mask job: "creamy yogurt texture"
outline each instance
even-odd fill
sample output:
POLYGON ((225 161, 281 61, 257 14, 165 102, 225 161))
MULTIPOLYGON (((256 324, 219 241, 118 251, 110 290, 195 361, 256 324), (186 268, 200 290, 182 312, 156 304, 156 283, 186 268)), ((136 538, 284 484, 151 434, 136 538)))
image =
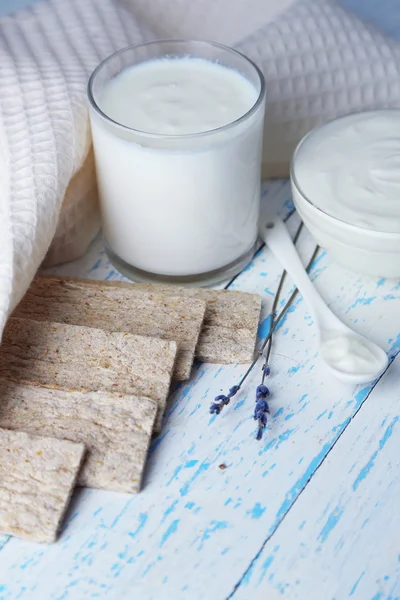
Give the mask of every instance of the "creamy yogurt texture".
POLYGON ((111 251, 129 264, 144 271, 161 275, 180 276, 208 273, 232 263, 250 251, 256 239, 259 207, 263 107, 233 127, 223 128, 246 114, 256 102, 259 94, 255 87, 239 72, 206 60, 194 58, 165 58, 142 63, 123 71, 107 84, 98 100, 99 108, 113 120, 130 128, 123 129, 103 120, 92 110, 91 119, 104 235, 111 251), (146 137, 141 132, 160 135, 146 137), (162 135, 175 136, 165 141, 162 135), (192 137, 196 132, 204 135, 192 137), (212 130, 210 135, 203 133, 212 130))
POLYGON ((353 225, 382 232, 400 232, 400 110, 381 110, 351 115, 331 122, 310 134, 300 146, 295 156, 293 170, 297 185, 301 191, 312 204, 330 215, 353 225))
POLYGON ((325 361, 338 370, 345 373, 356 374, 363 374, 374 373, 379 362, 379 357, 377 357, 367 340, 364 340, 358 337, 339 334, 323 342, 321 346, 321 352, 325 361))
POLYGON ((101 101, 103 111, 114 120, 134 129, 149 133, 172 135, 194 134, 212 130, 233 122, 250 110, 257 100, 257 93, 253 85, 238 72, 222 65, 198 58, 165 58, 151 61, 147 61, 123 71, 107 85, 103 93, 101 101))

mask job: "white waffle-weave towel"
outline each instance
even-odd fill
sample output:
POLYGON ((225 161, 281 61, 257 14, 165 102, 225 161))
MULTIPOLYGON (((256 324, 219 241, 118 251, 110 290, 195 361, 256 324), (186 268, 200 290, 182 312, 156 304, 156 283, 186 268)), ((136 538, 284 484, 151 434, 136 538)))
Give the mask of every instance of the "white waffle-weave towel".
POLYGON ((64 206, 56 237, 56 243, 50 251, 53 260, 73 258, 82 253, 98 228, 98 216, 86 99, 86 87, 89 74, 101 59, 121 47, 150 39, 150 35, 126 8, 109 0, 46 0, 18 13, 0 19, 0 337, 7 317, 21 298, 42 261, 55 234, 62 202, 64 206))

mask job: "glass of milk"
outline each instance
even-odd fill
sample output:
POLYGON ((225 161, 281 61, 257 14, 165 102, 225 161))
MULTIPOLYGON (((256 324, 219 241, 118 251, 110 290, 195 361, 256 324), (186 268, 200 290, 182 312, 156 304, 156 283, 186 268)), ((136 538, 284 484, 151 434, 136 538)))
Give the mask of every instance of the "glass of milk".
POLYGON ((96 69, 89 80, 88 93, 104 237, 109 258, 121 272, 135 280, 201 285, 207 285, 234 276, 249 262, 255 249, 259 210, 263 121, 265 106, 265 82, 259 68, 241 53, 216 43, 178 40, 152 42, 126 48, 108 57, 96 69))

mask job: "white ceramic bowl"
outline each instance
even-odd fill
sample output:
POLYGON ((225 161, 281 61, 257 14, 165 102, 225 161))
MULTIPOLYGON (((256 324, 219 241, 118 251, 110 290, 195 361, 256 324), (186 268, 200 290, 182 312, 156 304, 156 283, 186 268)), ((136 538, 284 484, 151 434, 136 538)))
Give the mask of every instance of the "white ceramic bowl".
POLYGON ((295 205, 300 216, 311 233, 321 247, 325 248, 336 261, 346 267, 367 275, 394 278, 400 278, 400 233, 392 233, 373 230, 351 224, 332 216, 313 204, 312 199, 306 197, 296 176, 296 159, 304 143, 310 140, 314 133, 322 128, 316 128, 305 136, 298 145, 293 156, 290 175, 293 198, 295 205))

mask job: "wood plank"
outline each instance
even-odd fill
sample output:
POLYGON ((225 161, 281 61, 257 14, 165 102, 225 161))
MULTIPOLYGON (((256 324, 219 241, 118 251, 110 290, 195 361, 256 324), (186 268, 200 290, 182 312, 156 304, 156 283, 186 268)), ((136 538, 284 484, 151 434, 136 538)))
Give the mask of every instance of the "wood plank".
POLYGON ((356 418, 352 420, 307 487, 255 561, 251 570, 246 574, 243 585, 234 596, 236 600, 274 598, 282 595, 294 600, 308 600, 312 598, 355 598, 353 600, 398 598, 400 593, 400 515, 399 511, 400 485, 400 427, 398 383, 400 379, 400 355, 398 355, 388 372, 361 407, 356 418))

